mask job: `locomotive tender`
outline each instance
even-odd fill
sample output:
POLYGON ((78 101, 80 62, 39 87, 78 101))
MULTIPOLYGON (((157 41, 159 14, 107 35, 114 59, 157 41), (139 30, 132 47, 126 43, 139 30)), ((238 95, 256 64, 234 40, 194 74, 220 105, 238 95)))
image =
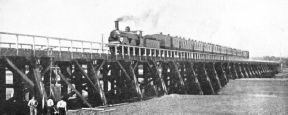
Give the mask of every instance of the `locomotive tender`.
MULTIPOLYGON (((125 31, 119 30, 119 21, 115 21, 115 30, 111 31, 110 34, 109 39, 109 43, 114 44, 128 45, 152 48, 159 48, 175 50, 181 50, 185 51, 198 52, 215 54, 228 55, 241 57, 249 59, 249 51, 242 51, 238 49, 228 47, 210 43, 203 42, 190 39, 187 40, 184 38, 179 37, 175 36, 165 35, 161 33, 159 34, 155 34, 143 36, 141 31, 130 31, 130 27, 128 25, 125 29, 125 31)), ((110 51, 113 52, 113 50, 110 51)))

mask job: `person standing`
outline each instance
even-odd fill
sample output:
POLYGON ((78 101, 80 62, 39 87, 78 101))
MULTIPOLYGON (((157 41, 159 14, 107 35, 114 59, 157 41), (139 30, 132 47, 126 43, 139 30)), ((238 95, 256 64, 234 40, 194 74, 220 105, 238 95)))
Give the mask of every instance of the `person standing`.
POLYGON ((34 112, 34 115, 37 115, 37 109, 38 103, 36 99, 35 100, 35 96, 34 95, 30 101, 29 99, 28 105, 30 108, 30 115, 33 115, 34 112))
POLYGON ((57 103, 57 107, 59 111, 59 115, 66 115, 67 107, 67 103, 62 99, 57 103))
POLYGON ((54 102, 51 97, 47 100, 47 114, 49 115, 53 115, 53 110, 54 102))

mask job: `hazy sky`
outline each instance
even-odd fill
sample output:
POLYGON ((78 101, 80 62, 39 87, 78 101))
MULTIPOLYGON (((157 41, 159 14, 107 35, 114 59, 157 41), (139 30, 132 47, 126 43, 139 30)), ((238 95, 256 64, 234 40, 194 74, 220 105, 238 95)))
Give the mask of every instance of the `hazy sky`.
POLYGON ((262 56, 266 55, 273 56, 280 56, 281 51, 283 56, 288 56, 288 0, 178 0, 178 3, 174 0, 83 0, 0 0, 0 31, 6 32, 41 35, 48 36, 61 37, 101 42, 101 34, 104 34, 106 42, 109 32, 114 29, 114 22, 117 18, 124 17, 129 20, 120 22, 120 29, 124 29, 127 25, 131 27, 131 30, 143 30, 144 34, 157 33, 161 32, 175 36, 181 36, 187 38, 195 39, 250 51, 250 56, 262 56))

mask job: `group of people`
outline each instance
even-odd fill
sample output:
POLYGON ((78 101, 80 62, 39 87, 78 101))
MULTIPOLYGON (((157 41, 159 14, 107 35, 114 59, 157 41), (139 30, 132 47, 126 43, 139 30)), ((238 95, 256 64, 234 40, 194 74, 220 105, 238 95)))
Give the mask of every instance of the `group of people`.
MULTIPOLYGON (((54 102, 52 98, 49 98, 47 101, 47 114, 50 115, 54 115, 54 111, 60 115, 66 115, 67 108, 67 104, 62 98, 59 102, 58 100, 56 107, 58 110, 55 109, 54 102)), ((28 105, 30 108, 30 115, 37 115, 37 109, 38 103, 34 96, 33 96, 31 100, 29 100, 28 105)))

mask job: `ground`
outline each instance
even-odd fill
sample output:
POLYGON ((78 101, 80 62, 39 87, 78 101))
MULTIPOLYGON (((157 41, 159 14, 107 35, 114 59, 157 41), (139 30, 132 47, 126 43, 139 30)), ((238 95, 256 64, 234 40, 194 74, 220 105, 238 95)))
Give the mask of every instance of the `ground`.
POLYGON ((102 109, 106 109, 106 111, 93 110, 89 111, 85 110, 75 111, 69 111, 69 114, 90 114, 94 113, 103 114, 116 114, 114 115, 123 114, 288 114, 288 69, 284 69, 283 73, 277 74, 275 78, 247 78, 232 80, 219 92, 219 95, 184 95, 172 94, 161 97, 139 102, 129 103, 118 106, 107 107, 105 108, 99 108, 102 109))

